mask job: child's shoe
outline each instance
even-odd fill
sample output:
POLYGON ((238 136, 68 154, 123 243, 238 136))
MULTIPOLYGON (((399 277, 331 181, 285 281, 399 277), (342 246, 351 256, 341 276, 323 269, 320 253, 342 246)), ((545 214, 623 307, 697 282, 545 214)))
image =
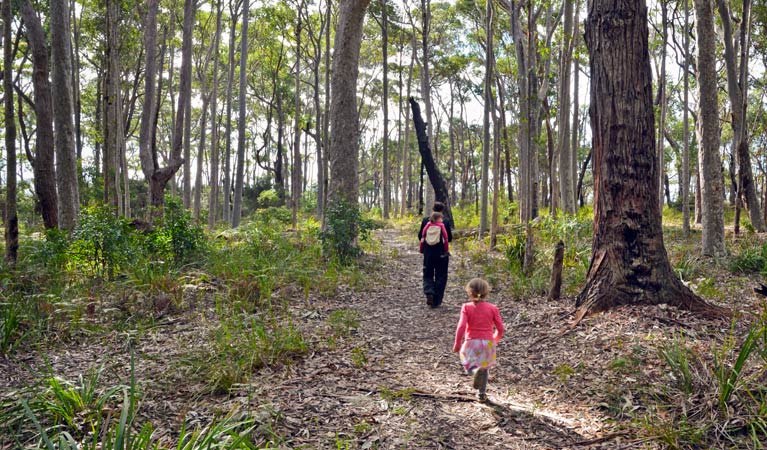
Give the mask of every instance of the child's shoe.
POLYGON ((481 403, 486 403, 488 400, 486 393, 479 393, 478 396, 478 401, 481 403))

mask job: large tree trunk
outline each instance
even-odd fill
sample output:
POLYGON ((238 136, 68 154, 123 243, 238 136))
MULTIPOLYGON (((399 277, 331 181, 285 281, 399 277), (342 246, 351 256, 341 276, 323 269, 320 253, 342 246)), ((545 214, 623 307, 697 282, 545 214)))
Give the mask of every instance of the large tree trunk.
POLYGON ((5 260, 12 265, 16 263, 19 244, 18 239, 17 193, 16 166, 16 127, 14 115, 13 94, 13 71, 9 69, 13 67, 13 49, 11 43, 11 31, 12 17, 10 0, 3 0, 2 5, 3 39, 3 67, 7 69, 3 71, 4 113, 6 164, 6 188, 5 211, 4 217, 5 221, 5 260))
POLYGON ((699 159, 702 225, 702 254, 710 256, 720 256, 725 254, 723 208, 723 191, 722 166, 719 152, 720 136, 718 109, 716 62, 716 35, 711 0, 695 0, 696 19, 698 42, 698 64, 697 68, 699 96, 699 110, 697 124, 699 128, 698 155, 699 159))
POLYGON ((589 5, 589 15, 586 23, 585 36, 590 55, 591 77, 591 104, 590 111, 593 141, 595 193, 592 256, 586 284, 575 303, 580 308, 575 320, 580 320, 584 315, 627 304, 669 304, 714 315, 723 311, 697 298, 673 273, 664 245, 658 198, 659 186, 657 158, 655 151, 652 85, 648 48, 647 9, 644 1, 615 3, 611 0, 593 0, 589 5))
POLYGON ((44 225, 46 229, 58 228, 58 206, 54 160, 55 156, 54 143, 53 116, 51 92, 49 77, 49 61, 45 35, 39 19, 28 0, 22 3, 21 12, 27 31, 27 39, 32 50, 33 70, 32 78, 34 93, 36 121, 36 136, 35 155, 28 155, 29 161, 33 168, 35 191, 39 201, 44 225))
POLYGON ((249 0, 244 0, 241 33, 239 88, 238 105, 239 109, 238 120, 238 141, 237 162, 234 201, 231 220, 231 225, 234 229, 239 226, 241 220, 242 210, 242 197, 244 181, 244 173, 246 129, 246 107, 245 103, 246 85, 246 76, 248 48, 248 19, 250 3, 249 0))
POLYGON ((52 90, 52 96, 55 130, 56 169, 59 204, 59 226, 66 230, 72 230, 76 227, 79 210, 79 196, 76 151, 74 136, 72 84, 72 66, 71 55, 70 18, 68 5, 66 0, 51 0, 50 5, 51 50, 52 68, 52 81, 56 89, 52 90))
POLYGON ((357 174, 359 162, 359 129, 357 105, 356 100, 359 57, 365 12, 370 0, 340 0, 339 14, 334 47, 332 77, 332 96, 330 110, 330 118, 332 130, 329 150, 330 180, 328 194, 328 202, 343 202, 355 208, 358 203, 359 183, 357 174))
POLYGON ((444 212, 445 218, 449 220, 453 223, 452 211, 450 201, 449 191, 443 175, 441 173, 433 157, 426 129, 426 125, 421 115, 420 108, 418 104, 412 96, 409 100, 413 116, 413 121, 418 142, 419 151, 430 182, 434 186, 435 194, 435 200, 444 204, 445 208, 444 212))

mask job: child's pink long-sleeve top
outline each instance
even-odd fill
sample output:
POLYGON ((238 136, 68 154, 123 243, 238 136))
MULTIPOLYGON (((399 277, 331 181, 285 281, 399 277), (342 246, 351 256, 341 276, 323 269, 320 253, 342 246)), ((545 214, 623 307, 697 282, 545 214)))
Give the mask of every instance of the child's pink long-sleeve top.
POLYGON ((494 304, 484 301, 472 302, 464 303, 461 310, 460 319, 456 331, 453 351, 456 352, 460 350, 463 339, 482 339, 493 340, 497 343, 502 338, 504 331, 504 326, 498 309, 494 304))

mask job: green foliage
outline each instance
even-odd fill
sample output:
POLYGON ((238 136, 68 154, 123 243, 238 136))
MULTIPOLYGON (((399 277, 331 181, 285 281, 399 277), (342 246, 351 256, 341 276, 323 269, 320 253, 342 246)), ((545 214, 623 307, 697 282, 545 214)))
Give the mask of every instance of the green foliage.
POLYGON ((35 430, 40 439, 36 446, 24 445, 24 448, 38 448, 49 450, 168 450, 255 449, 252 437, 255 426, 253 418, 239 417, 233 413, 219 420, 215 420, 205 426, 188 429, 185 423, 178 432, 175 445, 169 446, 159 443, 154 435, 151 423, 136 426, 139 395, 135 388, 135 379, 132 375, 131 386, 115 386, 105 389, 97 388, 98 374, 94 378, 76 385, 54 378, 48 378, 48 385, 41 391, 31 393, 32 399, 20 399, 13 402, 0 404, 0 418, 5 419, 3 427, 16 433, 16 443, 21 446, 24 440, 30 441, 31 431, 35 430))
POLYGON ((171 260, 178 264, 188 262, 206 249, 206 240, 202 228, 194 222, 190 214, 176 197, 168 195, 165 200, 164 214, 150 234, 147 239, 147 246, 151 253, 162 260, 171 260))
POLYGON ((16 303, 12 302, 8 303, 0 303, 0 355, 5 355, 11 352, 18 344, 21 340, 24 333, 22 325, 22 319, 20 309, 16 303))
POLYGON ((735 326, 719 346, 713 349, 713 361, 708 361, 680 336, 661 348, 659 354, 666 365, 674 382, 668 386, 658 385, 654 395, 661 401, 658 406, 664 410, 663 414, 652 413, 647 416, 645 425, 649 433, 672 448, 742 448, 744 436, 751 445, 747 448, 760 448, 767 437, 767 394, 764 390, 763 378, 767 372, 764 366, 764 359, 767 354, 767 323, 763 318, 751 326, 743 339, 736 337, 735 326))
POLYGON ((340 309, 332 312, 328 317, 327 322, 334 336, 347 336, 358 329, 359 325, 359 315, 356 310, 344 309, 340 309))
POLYGON ((358 207, 349 204, 341 200, 329 204, 326 213, 326 228, 319 235, 324 253, 328 256, 337 260, 342 264, 348 264, 362 253, 358 245, 358 239, 365 240, 369 238, 370 233, 374 227, 373 221, 363 217, 358 207))
POLYGON ((693 382, 692 367, 695 355, 687 346, 681 336, 679 339, 675 339, 660 349, 660 355, 662 359, 671 370, 671 374, 680 389, 684 392, 689 395, 693 393, 694 386, 693 382))
POLYGON ((259 316, 247 318, 241 316, 224 320, 214 333, 214 342, 204 365, 212 369, 207 373, 207 381, 214 393, 226 394, 236 385, 247 381, 255 369, 268 365, 289 363, 295 357, 306 353, 308 346, 302 334, 287 317, 273 317, 266 320, 259 316))
POLYGON ((734 273, 758 273, 767 274, 767 243, 760 244, 747 241, 746 245, 742 247, 739 253, 732 257, 730 264, 730 270, 734 273))
POLYGON ((81 212, 78 226, 74 233, 75 240, 71 247, 71 255, 76 257, 76 261, 83 264, 86 272, 102 277, 112 278, 118 269, 133 261, 135 250, 135 243, 127 221, 117 217, 109 206, 99 205, 84 208, 81 212))
POLYGON ((68 232, 56 228, 45 231, 45 239, 41 240, 37 239, 30 242, 30 246, 28 250, 30 266, 42 269, 51 274, 60 274, 65 268, 67 263, 68 253, 70 245, 68 232))

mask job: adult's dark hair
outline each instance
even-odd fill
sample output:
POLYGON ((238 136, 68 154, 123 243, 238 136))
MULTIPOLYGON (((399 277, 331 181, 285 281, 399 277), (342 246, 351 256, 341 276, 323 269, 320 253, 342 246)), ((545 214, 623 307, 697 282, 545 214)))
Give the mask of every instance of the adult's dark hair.
POLYGON ((437 212, 443 212, 445 208, 445 205, 441 202, 434 202, 432 209, 432 211, 437 212))

